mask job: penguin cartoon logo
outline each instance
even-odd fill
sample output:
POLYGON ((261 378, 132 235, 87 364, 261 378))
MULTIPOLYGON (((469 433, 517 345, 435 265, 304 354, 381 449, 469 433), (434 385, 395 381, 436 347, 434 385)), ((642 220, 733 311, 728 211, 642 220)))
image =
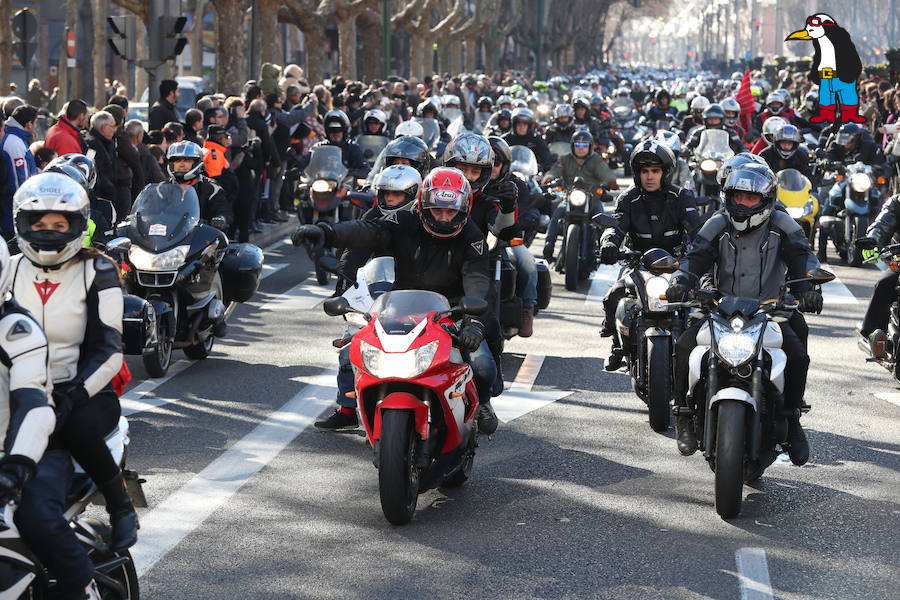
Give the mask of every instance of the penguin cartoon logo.
POLYGON ((807 18, 805 27, 790 34, 785 40, 811 40, 815 49, 811 69, 808 77, 810 81, 819 85, 819 104, 817 114, 810 119, 811 123, 833 122, 837 121, 846 122, 865 123, 865 118, 859 115, 859 102, 857 90, 857 82, 862 70, 862 62, 847 30, 839 26, 829 14, 817 13, 807 18))

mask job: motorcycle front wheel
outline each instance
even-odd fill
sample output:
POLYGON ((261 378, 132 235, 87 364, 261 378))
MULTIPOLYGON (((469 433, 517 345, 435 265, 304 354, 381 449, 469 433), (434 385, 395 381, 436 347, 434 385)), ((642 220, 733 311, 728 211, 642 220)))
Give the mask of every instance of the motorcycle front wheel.
POLYGON ((724 519, 732 518, 738 515, 741 509, 744 478, 744 465, 746 418, 746 405, 736 400, 723 400, 718 403, 718 412, 716 436, 715 473, 715 504, 717 513, 724 519))
MULTIPOLYGON (((848 240, 852 240, 860 236, 864 235, 868 227, 868 217, 864 215, 855 217, 853 237, 848 240)), ((858 248, 855 243, 850 242, 852 247, 852 251, 851 266, 856 267, 861 267, 863 263, 862 249, 858 248)))
POLYGON ((183 349, 184 353, 189 359, 196 360, 202 360, 208 358, 213 347, 215 336, 210 335, 203 341, 187 347, 183 349))
POLYGON ((170 366, 173 352, 174 342, 174 335, 168 326, 169 320, 165 319, 157 322, 158 334, 157 332, 158 339, 156 347, 149 353, 143 354, 142 359, 143 364, 150 377, 157 378, 165 376, 170 366))
POLYGON ((672 379, 670 338, 647 338, 647 401, 650 427, 656 432, 664 432, 669 428, 671 411, 669 401, 672 390, 672 379))
POLYGON ((580 233, 578 224, 570 224, 567 229, 566 235, 565 252, 565 288, 570 291, 576 291, 579 279, 579 267, 580 233))
POLYGON ((384 409, 382 416, 382 422, 379 461, 379 490, 382 509, 387 520, 394 525, 404 525, 411 520, 415 512, 419 490, 419 474, 416 465, 417 440, 415 435, 413 414, 410 410, 384 409))

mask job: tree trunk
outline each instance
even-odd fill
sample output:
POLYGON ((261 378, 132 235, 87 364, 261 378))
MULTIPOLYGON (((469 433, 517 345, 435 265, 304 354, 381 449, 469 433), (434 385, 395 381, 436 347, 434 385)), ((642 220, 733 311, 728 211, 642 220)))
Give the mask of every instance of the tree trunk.
MULTIPOLYGON (((382 78, 383 49, 382 45, 383 29, 380 11, 364 11, 357 17, 357 27, 359 31, 363 61, 363 78, 366 82, 382 78)), ((387 65, 389 72, 391 65, 387 65)))
POLYGON ((308 29, 301 29, 304 35, 305 53, 307 58, 306 71, 307 79, 312 86, 322 82, 324 74, 323 67, 325 38, 324 31, 319 27, 312 27, 308 29))
POLYGON ((477 41, 476 37, 471 37, 463 40, 463 54, 462 67, 461 71, 468 73, 473 73, 475 69, 477 41))
POLYGON ((211 0, 216 10, 216 80, 215 89, 226 94, 239 94, 242 87, 244 70, 243 66, 245 58, 244 54, 243 37, 240 31, 235 31, 243 22, 242 2, 238 0, 211 0))
MULTIPOLYGON (((136 45, 136 58, 143 61, 149 57, 149 46, 148 42, 147 29, 143 22, 138 20, 135 27, 136 45)), ((139 100, 144 90, 148 85, 148 76, 147 71, 138 66, 135 71, 135 88, 133 91, 133 96, 135 100, 139 100)), ((148 89, 148 99, 150 94, 148 89)))
POLYGON ((67 63, 68 54, 67 51, 67 41, 65 35, 65 30, 75 31, 77 11, 76 0, 66 0, 66 8, 65 27, 61 44, 61 48, 58 66, 59 79, 58 83, 59 91, 59 99, 57 109, 59 110, 67 99, 73 97, 69 89, 70 75, 67 63))
POLYGON ((106 34, 107 0, 92 0, 94 33, 93 50, 93 104, 99 108, 106 104, 105 87, 107 48, 106 34))
POLYGON ((203 77, 203 32, 204 18, 207 8, 207 0, 195 0, 196 2, 194 11, 192 16, 193 26, 189 40, 189 44, 191 48, 191 76, 203 77))
POLYGON ((11 4, 12 0, 0 0, 0 93, 6 94, 11 80, 13 51, 12 50, 12 38, 11 25, 12 9, 11 4))
POLYGON ((339 52, 339 73, 344 77, 345 81, 357 80, 356 56, 357 38, 357 30, 355 16, 352 15, 346 18, 337 19, 339 52))
POLYGON ((425 75, 429 74, 425 68, 425 58, 426 54, 430 57, 430 53, 426 51, 426 39, 418 33, 414 33, 409 35, 410 60, 410 71, 409 76, 418 78, 420 81, 425 75))
MULTIPOLYGON (((276 14, 281 4, 280 0, 259 0, 258 6, 261 14, 257 17, 259 48, 259 64, 266 63, 281 64, 283 56, 281 28, 276 19, 270 17, 276 14)), ((258 70, 250 74, 252 78, 257 78, 259 74, 258 70)), ((256 69, 256 64, 252 67, 256 69)))

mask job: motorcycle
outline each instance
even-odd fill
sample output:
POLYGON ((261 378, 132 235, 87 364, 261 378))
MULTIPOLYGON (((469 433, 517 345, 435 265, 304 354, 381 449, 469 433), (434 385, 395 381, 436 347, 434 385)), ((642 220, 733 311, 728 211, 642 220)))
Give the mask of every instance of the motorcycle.
MULTIPOLYGON (((896 380, 900 381, 900 328, 900 288, 897 295, 890 305, 890 315, 887 332, 879 329, 872 333, 871 339, 860 337, 858 342, 860 349, 867 355, 866 362, 876 362, 889 371, 896 380)), ((877 257, 867 260, 871 262, 884 261, 892 271, 900 271, 900 244, 892 244, 880 250, 877 257)), ((862 249, 874 249, 876 242, 867 236, 856 240, 856 246, 862 249)))
MULTIPOLYGON (((110 528, 104 522, 84 517, 84 512, 93 501, 102 499, 97 486, 76 462, 65 511, 66 516, 94 566, 94 578, 101 597, 125 600, 137 600, 139 596, 139 584, 134 562, 129 550, 114 552, 109 548, 110 528)), ((55 582, 36 556, 22 540, 14 520, 16 504, 8 504, 0 512, 0 598, 45 598, 52 594, 55 582)), ((115 430, 105 438, 113 457, 123 470, 129 494, 136 507, 146 507, 147 503, 141 488, 142 481, 136 472, 125 470, 125 460, 129 443, 129 427, 127 419, 121 416, 115 430)))
POLYGON ((428 118, 416 117, 415 121, 419 123, 423 128, 424 132, 424 140, 433 158, 440 156, 441 152, 441 132, 439 123, 433 118, 428 118))
MULTIPOLYGON (((670 253, 655 247, 644 252, 628 251, 620 253, 619 261, 624 261, 624 270, 629 279, 628 293, 619 303, 616 310, 616 323, 622 343, 621 349, 627 365, 634 392, 647 405, 650 428, 657 432, 666 431, 670 424, 670 400, 673 394, 673 367, 674 341, 684 330, 687 318, 685 310, 671 307, 659 298, 664 294, 680 264, 670 253)), ((619 222, 611 215, 601 214, 593 218, 603 227, 619 228, 619 222)))
POLYGON ((261 249, 251 244, 229 244, 223 232, 199 221, 199 203, 194 188, 162 183, 148 185, 139 195, 127 220, 116 232, 118 237, 107 244, 107 253, 118 261, 122 270, 125 290, 123 329, 124 350, 126 354, 140 355, 150 377, 164 377, 170 365, 174 349, 181 348, 189 359, 198 360, 208 358, 216 338, 224 335, 228 317, 238 303, 248 301, 257 290, 264 257, 261 249))
POLYGON ((848 165, 831 164, 836 173, 835 181, 828 194, 828 200, 832 207, 840 207, 836 216, 823 216, 820 220, 821 227, 819 243, 820 256, 825 257, 828 236, 832 239, 842 258, 848 258, 851 266, 860 267, 863 263, 862 250, 856 247, 853 240, 864 235, 869 225, 870 219, 879 210, 881 197, 878 189, 873 187, 874 180, 872 167, 859 162, 848 165))
POLYGON ((743 482, 757 480, 781 453, 777 446, 786 444, 788 437, 788 417, 798 416, 797 410, 784 409, 784 375, 787 359, 781 347, 782 335, 777 323, 787 319, 798 305, 785 294, 788 285, 804 281, 823 284, 836 278, 831 272, 816 268, 803 278, 786 282, 777 299, 764 300, 727 296, 719 298, 715 291, 698 289, 693 300, 668 304, 671 309, 697 309, 702 313, 704 321, 697 335, 697 346, 690 355, 688 391, 696 409, 676 407, 675 414, 692 416, 705 458, 715 474, 715 504, 717 513, 723 518, 733 518, 741 512, 743 482))
POLYGON ((406 524, 413 518, 419 494, 433 487, 459 487, 471 476, 476 446, 476 415, 480 404, 472 370, 459 346, 458 333, 454 322, 466 316, 475 316, 486 313, 487 303, 480 299, 464 297, 453 309, 445 297, 434 292, 415 290, 388 291, 377 298, 367 313, 354 310, 346 297, 325 300, 324 311, 331 316, 357 314, 366 320, 366 326, 351 339, 351 359, 355 374, 355 392, 366 435, 375 452, 375 465, 379 472, 379 493, 384 516, 394 525, 406 524))
POLYGON ((557 261, 556 270, 565 274, 565 288, 570 291, 576 291, 579 282, 587 279, 598 263, 597 254, 597 230, 591 218, 591 194, 602 194, 602 188, 590 190, 582 178, 576 178, 573 187, 566 193, 565 231, 560 255, 562 260, 557 261))
POLYGON ((704 216, 710 214, 718 210, 718 198, 720 190, 717 175, 724 162, 734 154, 729 145, 729 135, 726 131, 718 129, 706 129, 701 133, 700 142, 694 150, 691 166, 693 170, 694 186, 698 208, 704 216))
POLYGON ((556 156, 558 161, 564 156, 571 153, 571 146, 570 142, 556 141, 549 144, 548 146, 550 153, 556 156))
POLYGON ((374 165, 376 159, 391 140, 387 136, 377 135, 363 134, 357 136, 354 141, 362 150, 365 158, 370 168, 374 165))
POLYGON ((802 228, 807 238, 811 239, 814 233, 816 220, 819 211, 818 200, 811 191, 811 182, 796 169, 784 169, 777 174, 777 200, 784 207, 786 211, 802 228))

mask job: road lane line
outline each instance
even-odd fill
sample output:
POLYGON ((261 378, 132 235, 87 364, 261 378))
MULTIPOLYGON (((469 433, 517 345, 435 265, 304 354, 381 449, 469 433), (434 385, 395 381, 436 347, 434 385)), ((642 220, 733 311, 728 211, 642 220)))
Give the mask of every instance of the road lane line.
POLYGON ((900 407, 900 393, 874 393, 875 397, 893 404, 900 407))
MULTIPOLYGON (((141 517, 141 533, 138 543, 131 550, 139 578, 148 572, 186 537, 202 525, 205 520, 230 500, 246 482, 270 462, 303 431, 308 427, 319 414, 334 402, 336 388, 315 385, 303 387, 296 395, 179 489, 141 517)), ((337 372, 331 369, 332 377, 337 372)))
POLYGON ((155 379, 148 379, 128 391, 120 397, 121 411, 123 416, 128 416, 170 403, 172 399, 152 397, 148 397, 154 390, 194 364, 196 361, 180 360, 172 364, 165 376, 155 379))
POLYGON ((546 357, 541 354, 527 354, 520 367, 514 380, 509 389, 515 391, 519 391, 530 392, 546 357))
POLYGON ((735 558, 738 571, 742 600, 773 600, 773 596, 767 564, 765 551, 761 548, 740 548, 735 553, 735 558))
POLYGON ((314 280, 308 279, 294 287, 270 300, 261 306, 259 310, 282 310, 286 309, 297 310, 311 309, 332 295, 333 289, 327 286, 320 286, 314 283, 314 280))
POLYGON ((603 297, 609 288, 615 283, 618 278, 620 267, 617 265, 600 265, 591 275, 591 285, 585 300, 585 306, 602 306, 603 297))
POLYGON ((822 292, 824 304, 828 305, 843 304, 858 304, 858 301, 842 281, 837 277, 832 281, 822 285, 822 292))
POLYGON ((290 238, 284 238, 277 241, 262 249, 263 253, 265 254, 280 247, 284 245, 292 244, 290 238))
POLYGON ((261 280, 275 273, 289 265, 285 263, 263 263, 263 270, 260 277, 261 280))
POLYGON ((532 412, 573 393, 569 391, 556 390, 542 391, 531 391, 546 357, 540 354, 527 354, 521 365, 514 381, 504 393, 497 397, 492 399, 491 404, 498 417, 502 422, 507 423, 528 413, 532 412))

